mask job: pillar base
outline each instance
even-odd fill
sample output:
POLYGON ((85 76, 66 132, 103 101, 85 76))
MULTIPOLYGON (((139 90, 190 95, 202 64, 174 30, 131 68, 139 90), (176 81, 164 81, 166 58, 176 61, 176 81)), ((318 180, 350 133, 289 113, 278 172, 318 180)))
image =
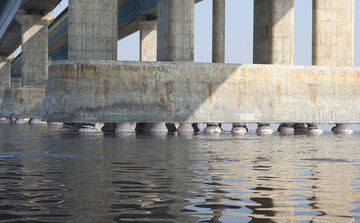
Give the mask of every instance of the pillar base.
POLYGON ((62 127, 57 131, 62 132, 78 132, 79 130, 79 126, 80 128, 79 124, 73 123, 64 123, 62 127))
POLYGON ((237 135, 243 135, 247 133, 248 131, 248 130, 245 124, 235 123, 233 123, 233 127, 231 131, 232 134, 237 135))
POLYGON ((27 123, 32 124, 39 124, 40 122, 41 121, 37 118, 30 118, 29 122, 27 123))
POLYGON ((142 123, 137 123, 136 126, 135 131, 138 132, 143 132, 144 131, 145 123, 141 122, 142 123))
POLYGON ((204 130, 204 134, 211 135, 217 134, 221 134, 222 133, 222 129, 220 128, 219 124, 213 123, 209 124, 207 124, 207 126, 204 130))
POLYGON ((273 130, 269 124, 259 124, 257 129, 256 132, 259 135, 269 135, 273 134, 274 131, 273 130))
POLYGON ((12 118, 2 118, 1 120, 0 118, 0 123, 3 124, 12 124, 13 123, 12 118))
POLYGON ((104 123, 104 125, 101 129, 102 132, 115 132, 116 128, 117 128, 117 124, 115 123, 104 123))
POLYGON ((303 134, 307 132, 307 128, 306 128, 304 123, 295 123, 294 126, 294 133, 297 134, 303 134))
POLYGON ((168 132, 172 132, 172 133, 177 131, 177 127, 176 127, 175 123, 166 123, 166 126, 168 130, 168 132))
POLYGON ((332 132, 335 134, 349 135, 353 134, 353 130, 351 128, 349 124, 336 124, 336 126, 332 128, 332 132))
POLYGON ((319 125, 315 124, 308 124, 307 131, 308 134, 313 135, 319 135, 323 134, 323 130, 321 129, 319 125))
POLYGON ((282 123, 281 125, 280 123, 278 130, 281 134, 286 135, 291 135, 295 133, 294 127, 291 124, 287 123, 282 123))
POLYGON ((26 118, 16 118, 15 122, 13 123, 16 124, 27 124, 26 120, 24 119, 26 118))
POLYGON ((97 133, 98 131, 95 127, 95 125, 89 124, 83 124, 79 130, 80 133, 97 133))
POLYGON ((135 133, 136 125, 135 123, 117 123, 117 128, 116 126, 115 132, 119 134, 126 133, 135 133))
POLYGON ((192 124, 190 123, 181 123, 178 128, 177 131, 179 133, 194 133, 195 131, 192 124))
POLYGON ((164 133, 164 134, 168 133, 168 130, 166 126, 166 123, 145 123, 145 125, 143 127, 142 132, 145 133, 156 133, 154 134, 162 133, 160 134, 164 133))

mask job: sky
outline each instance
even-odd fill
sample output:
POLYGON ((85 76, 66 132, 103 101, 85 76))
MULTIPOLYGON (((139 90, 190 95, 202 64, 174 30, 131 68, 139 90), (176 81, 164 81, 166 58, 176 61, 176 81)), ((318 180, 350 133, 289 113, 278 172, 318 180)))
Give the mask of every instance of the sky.
MULTIPOLYGON (((226 7, 225 62, 230 63, 247 64, 252 63, 253 33, 253 0, 226 0, 226 7)), ((298 65, 311 65, 312 20, 312 0, 295 0, 295 42, 294 63, 298 65)), ((194 44, 194 58, 195 62, 211 62, 212 34, 212 0, 204 0, 195 5, 194 44)), ((118 42, 118 60, 128 60, 139 61, 139 32, 137 32, 119 41, 118 42)), ((355 0, 355 66, 360 66, 360 3, 355 0)), ((68 0, 63 0, 54 11, 54 16, 57 16, 68 4, 68 0)))

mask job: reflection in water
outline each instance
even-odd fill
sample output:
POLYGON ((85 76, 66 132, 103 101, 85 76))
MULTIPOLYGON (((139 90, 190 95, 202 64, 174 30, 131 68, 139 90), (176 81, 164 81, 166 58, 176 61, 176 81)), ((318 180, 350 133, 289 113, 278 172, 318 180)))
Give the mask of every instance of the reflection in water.
POLYGON ((281 136, 261 137, 251 135, 236 137, 230 135, 212 136, 199 135, 189 136, 168 135, 162 136, 131 135, 123 136, 96 134, 92 135, 70 134, 63 134, 56 132, 57 126, 20 126, 0 125, 0 222, 215 222, 351 222, 360 221, 360 179, 359 175, 360 159, 358 146, 360 141, 359 134, 344 137, 327 134, 318 137, 298 136, 281 136))

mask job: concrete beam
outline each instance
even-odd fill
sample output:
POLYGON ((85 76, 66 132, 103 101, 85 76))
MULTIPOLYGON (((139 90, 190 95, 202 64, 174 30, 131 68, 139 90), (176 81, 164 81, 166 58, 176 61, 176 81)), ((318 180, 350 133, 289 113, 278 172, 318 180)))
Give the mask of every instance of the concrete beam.
POLYGON ((59 61, 50 66, 50 73, 47 86, 42 119, 49 121, 72 122, 187 122, 273 123, 360 123, 360 68, 352 67, 322 67, 312 66, 215 64, 184 62, 126 62, 72 61, 64 62, 59 61))

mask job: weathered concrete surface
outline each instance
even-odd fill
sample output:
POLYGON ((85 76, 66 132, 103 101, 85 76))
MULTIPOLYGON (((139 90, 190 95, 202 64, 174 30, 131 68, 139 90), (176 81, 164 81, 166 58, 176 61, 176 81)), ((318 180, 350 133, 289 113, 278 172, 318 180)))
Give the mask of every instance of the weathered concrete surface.
POLYGON ((325 67, 282 65, 256 65, 214 64, 183 62, 133 62, 79 61, 69 62, 59 61, 50 66, 50 73, 47 86, 42 119, 47 121, 58 122, 192 122, 293 123, 360 123, 360 68, 342 67, 325 67))
POLYGON ((294 0, 254 0, 254 19, 253 62, 257 64, 293 64, 294 54, 294 0))
POLYGON ((10 87, 11 69, 11 62, 13 58, 13 54, 10 55, 6 57, 0 57, 0 106, 1 106, 3 95, 5 88, 6 88, 10 87))
POLYGON ((312 51, 312 65, 333 66, 354 66, 354 32, 355 4, 354 0, 313 0, 313 28, 312 51))
POLYGON ((48 75, 48 24, 52 21, 53 17, 52 12, 50 12, 45 15, 30 15, 27 11, 23 10, 19 10, 16 16, 16 20, 21 24, 22 44, 22 57, 21 80, 21 87, 40 87, 44 88, 45 87, 48 75))
POLYGON ((89 60, 93 59, 108 60, 116 60, 117 56, 117 49, 118 21, 117 17, 118 9, 118 0, 69 0, 69 25, 68 38, 69 54, 68 52, 69 59, 85 59, 89 60))
POLYGON ((213 30, 212 41, 212 62, 215 63, 224 63, 225 61, 225 0, 213 0, 213 21, 212 26, 213 30))
POLYGON ((45 89, 17 88, 7 88, 4 92, 3 100, 0 115, 3 117, 9 117, 30 118, 40 118, 41 116, 42 107, 45 94, 45 89))
POLYGON ((158 0, 157 11, 158 9, 157 44, 157 61, 193 61, 194 57, 194 0, 158 0))
POLYGON ((150 21, 146 21, 142 20, 144 21, 139 21, 140 35, 140 61, 156 61, 157 59, 157 21, 155 20, 150 21))
POLYGON ((11 80, 10 87, 13 88, 20 88, 21 86, 21 77, 15 76, 17 77, 13 76, 12 75, 11 80))

